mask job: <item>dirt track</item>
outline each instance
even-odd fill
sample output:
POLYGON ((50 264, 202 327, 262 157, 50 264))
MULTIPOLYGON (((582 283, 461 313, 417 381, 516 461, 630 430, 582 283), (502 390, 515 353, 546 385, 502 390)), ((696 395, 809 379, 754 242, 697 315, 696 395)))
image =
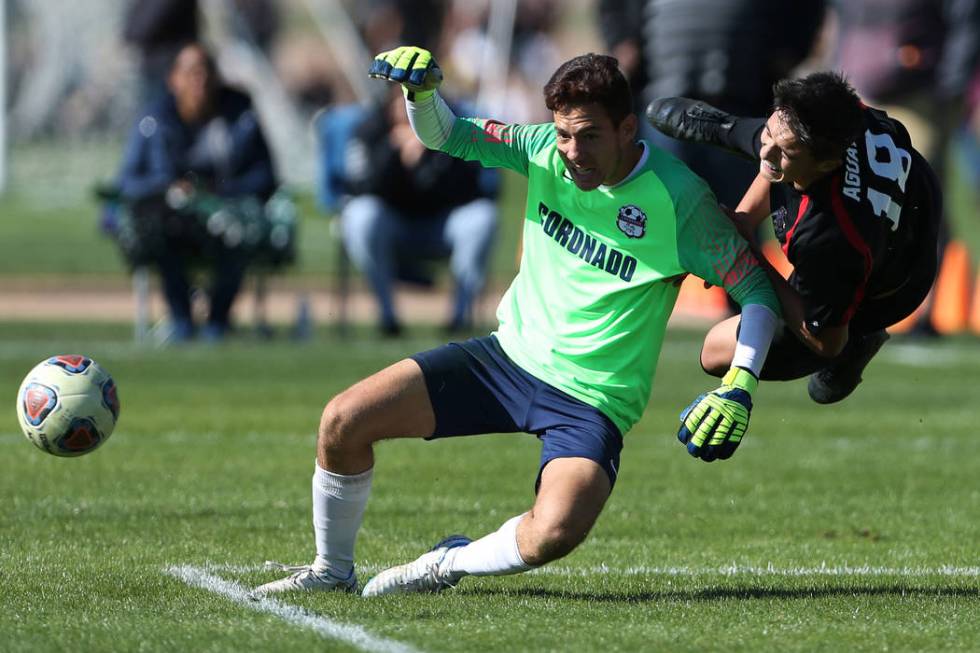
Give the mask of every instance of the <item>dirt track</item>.
MULTIPOLYGON (((135 294, 131 289, 119 288, 0 288, 0 320, 15 321, 40 321, 61 320, 122 322, 134 319, 137 303, 135 294)), ((341 314, 341 303, 334 294, 321 290, 309 290, 271 289, 266 298, 266 310, 269 321, 275 323, 292 323, 296 318, 302 297, 308 300, 312 316, 317 324, 337 322, 341 314)), ((447 297, 440 293, 405 291, 398 294, 398 307, 406 323, 440 323, 446 320, 449 308, 447 297)), ((350 321, 370 323, 374 318, 376 311, 369 295, 361 290, 351 294, 347 309, 350 321)), ((252 320, 256 309, 255 292, 247 288, 239 297, 234 309, 237 320, 247 323, 252 320)), ((150 320, 162 317, 166 310, 161 294, 155 290, 150 293, 150 320)), ((487 295, 481 302, 479 315, 490 320, 499 297, 487 295)))
MULTIPOLYGON (((72 321, 125 322, 135 320, 137 301, 134 291, 125 284, 95 284, 70 287, 58 282, 20 280, 0 284, 0 321, 72 321)), ((309 289, 274 286, 267 291, 265 306, 267 321, 274 324, 291 324, 295 322, 303 299, 307 301, 313 319, 316 325, 337 324, 342 318, 343 307, 336 293, 323 289, 309 289)), ((448 320, 450 305, 449 296, 444 292, 404 289, 398 292, 395 303, 405 324, 442 324, 448 320)), ((682 293, 672 320, 673 324, 706 324, 721 318, 718 307, 707 306, 697 298, 682 293)), ((376 310, 372 297, 362 287, 355 287, 348 298, 346 318, 349 322, 371 324, 376 320, 376 310)), ((247 286, 239 296, 234 309, 235 320, 240 324, 255 324, 256 294, 253 287, 247 286)), ((495 310, 504 289, 494 289, 484 293, 477 307, 477 320, 490 325, 495 322, 495 310)), ((160 291, 154 287, 149 294, 150 324, 165 317, 165 307, 160 291)))

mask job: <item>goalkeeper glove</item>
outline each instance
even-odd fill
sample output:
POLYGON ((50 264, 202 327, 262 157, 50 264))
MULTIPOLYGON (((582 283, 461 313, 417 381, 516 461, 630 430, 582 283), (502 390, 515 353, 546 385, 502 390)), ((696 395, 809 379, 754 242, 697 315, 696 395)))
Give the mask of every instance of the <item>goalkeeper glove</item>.
POLYGON ((368 74, 373 78, 400 83, 409 100, 414 101, 430 96, 441 83, 443 78, 442 72, 429 50, 412 46, 402 46, 392 50, 378 54, 374 60, 368 74))
POLYGON ((758 386, 758 379, 750 371, 734 366, 726 373, 719 388, 696 398, 680 415, 681 426, 677 435, 681 443, 685 444, 690 455, 708 462, 718 459, 727 459, 733 455, 747 429, 752 406, 751 395, 758 386))

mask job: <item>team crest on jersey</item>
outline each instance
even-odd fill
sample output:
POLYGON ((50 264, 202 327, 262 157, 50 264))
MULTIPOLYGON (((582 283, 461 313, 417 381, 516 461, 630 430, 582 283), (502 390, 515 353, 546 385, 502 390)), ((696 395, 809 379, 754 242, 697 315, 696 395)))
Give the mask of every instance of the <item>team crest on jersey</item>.
POLYGON ((638 207, 634 205, 625 205, 620 208, 617 217, 617 226, 624 234, 630 238, 640 238, 644 236, 647 221, 647 217, 643 211, 638 207))

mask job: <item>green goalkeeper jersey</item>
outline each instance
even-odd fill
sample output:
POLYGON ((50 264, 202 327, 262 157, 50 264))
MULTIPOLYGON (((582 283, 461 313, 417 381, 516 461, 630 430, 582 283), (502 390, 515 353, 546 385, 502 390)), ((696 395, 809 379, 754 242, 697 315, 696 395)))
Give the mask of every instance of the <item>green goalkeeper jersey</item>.
POLYGON ((647 403, 666 326, 679 291, 679 282, 688 272, 725 289, 739 304, 761 303, 781 313, 772 286, 732 224, 721 211, 706 184, 672 155, 648 145, 637 169, 620 184, 589 191, 579 190, 569 177, 557 149, 554 125, 507 125, 482 119, 457 118, 449 138, 440 149, 451 155, 488 166, 508 168, 529 177, 523 234, 523 251, 518 274, 503 297, 497 311, 499 327, 495 334, 507 355, 526 372, 604 412, 624 434, 638 421, 647 403))

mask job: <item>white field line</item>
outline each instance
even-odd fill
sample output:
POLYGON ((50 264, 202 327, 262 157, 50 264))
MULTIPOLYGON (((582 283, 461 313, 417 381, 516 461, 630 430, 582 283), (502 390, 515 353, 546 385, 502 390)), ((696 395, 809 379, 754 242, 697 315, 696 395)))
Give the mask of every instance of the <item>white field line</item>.
MULTIPOLYGON (((312 446, 316 438, 315 432, 277 432, 273 431, 259 432, 246 432, 236 435, 236 442, 246 444, 250 443, 262 444, 274 441, 279 442, 287 441, 294 443, 302 443, 307 442, 312 446)), ((214 443, 224 441, 228 436, 222 433, 213 432, 167 431, 154 436, 156 442, 162 442, 166 444, 201 443, 214 443)), ((22 433, 11 431, 1 431, 0 436, 0 445, 20 444, 26 441, 22 433)))
POLYGON ((974 347, 967 348, 961 347, 936 348, 924 345, 897 343, 883 349, 882 357, 894 363, 902 364, 914 367, 941 368, 956 366, 967 366, 976 362, 978 349, 974 347))
POLYGON ((186 565, 169 567, 165 571, 191 586, 196 587, 224 596, 242 607, 273 615, 290 624, 313 631, 326 638, 340 641, 364 651, 379 653, 417 653, 418 649, 402 643, 370 634, 363 627, 334 621, 322 616, 313 614, 299 607, 283 603, 275 599, 267 597, 255 600, 250 597, 248 591, 237 583, 223 579, 201 568, 186 565))
MULTIPOLYGON (((767 576, 788 577, 892 577, 923 578, 936 576, 958 578, 980 578, 980 566, 966 566, 940 565, 932 567, 895 567, 822 562, 818 565, 802 567, 782 567, 770 563, 763 565, 751 565, 732 563, 715 567, 661 566, 642 566, 615 567, 604 565, 577 567, 562 565, 545 566, 530 572, 534 574, 570 577, 583 577, 605 575, 636 576, 664 576, 693 577, 719 575, 729 577, 763 577, 767 576)), ((207 570, 237 574, 253 573, 271 570, 269 565, 243 565, 207 564, 207 570)), ((358 573, 369 575, 381 571, 385 566, 374 564, 357 564, 358 573)))
MULTIPOLYGON (((938 346, 892 341, 885 346, 877 357, 888 361, 893 364, 905 365, 913 367, 941 368, 971 366, 980 362, 980 349, 973 344, 947 343, 938 346)), ((660 360, 681 361, 696 361, 697 350, 692 348, 688 342, 675 342, 668 339, 661 351, 660 360)))
POLYGON ((656 566, 634 566, 618 568, 603 565, 588 567, 572 567, 564 566, 544 567, 534 572, 548 575, 585 577, 596 575, 618 575, 631 576, 642 575, 687 577, 717 575, 729 577, 764 577, 768 576, 787 577, 898 577, 919 578, 938 576, 972 578, 980 577, 980 567, 972 566, 967 567, 946 565, 934 567, 894 567, 822 563, 818 566, 802 567, 779 567, 770 563, 764 566, 754 565, 741 565, 733 563, 716 567, 656 566))

